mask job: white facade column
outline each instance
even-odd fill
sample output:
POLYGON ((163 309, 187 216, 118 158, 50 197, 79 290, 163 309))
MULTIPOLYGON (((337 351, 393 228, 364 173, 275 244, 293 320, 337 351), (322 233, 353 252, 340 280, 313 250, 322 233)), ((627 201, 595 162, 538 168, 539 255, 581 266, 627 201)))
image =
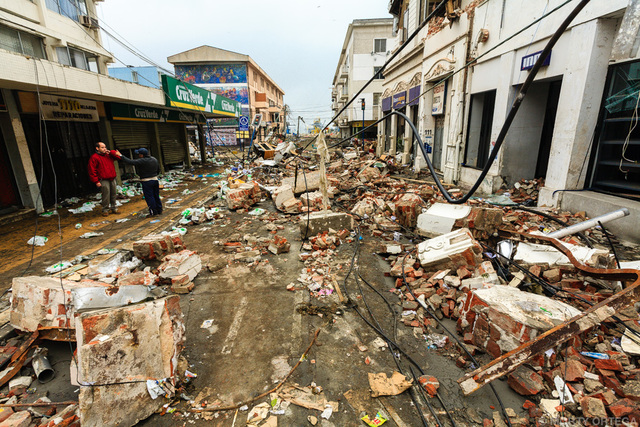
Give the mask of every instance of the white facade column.
POLYGON ((3 120, 0 124, 0 130, 3 134, 8 154, 12 167, 21 201, 23 206, 36 209, 37 213, 41 213, 44 211, 42 199, 40 195, 39 187, 21 120, 16 102, 11 91, 6 89, 2 89, 2 94, 7 106, 8 112, 9 120, 3 120))
POLYGON ((395 156, 396 152, 396 144, 397 140, 396 138, 397 128, 397 124, 398 116, 395 114, 391 116, 391 127, 390 125, 391 130, 390 135, 391 141, 390 146, 389 155, 394 156, 395 156))
POLYGON ((572 28, 569 35, 573 53, 574 57, 567 61, 567 66, 563 78, 552 142, 545 185, 540 191, 538 202, 540 206, 557 206, 561 199, 561 192, 553 195, 554 190, 582 188, 587 174, 585 159, 589 154, 589 149, 597 122, 608 68, 608 62, 614 40, 617 20, 599 19, 590 21, 572 28))
MULTIPOLYGON (((404 145, 401 162, 404 165, 409 163, 411 156, 412 142, 413 132, 411 127, 408 122, 405 121, 404 136, 403 134, 404 145)), ((408 106, 406 110, 408 117, 412 117, 411 110, 413 107, 408 106)))
MULTIPOLYGON (((385 144, 385 120, 382 121, 377 124, 377 139, 376 152, 376 156, 378 156, 382 155, 384 150, 385 144)), ((383 115, 382 111, 379 117, 383 117, 384 113, 383 115)))

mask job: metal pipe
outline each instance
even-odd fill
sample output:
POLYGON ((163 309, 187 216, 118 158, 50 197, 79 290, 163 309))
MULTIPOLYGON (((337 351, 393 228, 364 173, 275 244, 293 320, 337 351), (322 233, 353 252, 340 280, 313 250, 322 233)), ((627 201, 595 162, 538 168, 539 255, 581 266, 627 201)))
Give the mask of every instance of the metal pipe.
POLYGON ((547 234, 548 237, 559 239, 566 236, 592 228, 598 225, 598 223, 604 223, 630 215, 629 209, 625 208, 620 209, 573 225, 547 234))
POLYGON ((43 348, 39 348, 34 354, 32 360, 32 366, 37 377, 40 383, 46 383, 52 380, 55 376, 55 372, 52 367, 47 357, 47 349, 43 348))

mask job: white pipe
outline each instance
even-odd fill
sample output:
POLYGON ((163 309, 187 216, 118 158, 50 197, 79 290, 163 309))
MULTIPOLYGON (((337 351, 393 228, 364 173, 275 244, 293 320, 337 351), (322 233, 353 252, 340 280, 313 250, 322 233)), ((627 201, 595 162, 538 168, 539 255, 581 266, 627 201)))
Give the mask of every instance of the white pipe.
POLYGON ((566 236, 597 226, 599 222, 603 224, 607 222, 627 216, 631 213, 629 211, 626 207, 594 218, 593 218, 568 227, 547 234, 548 237, 559 239, 566 236))

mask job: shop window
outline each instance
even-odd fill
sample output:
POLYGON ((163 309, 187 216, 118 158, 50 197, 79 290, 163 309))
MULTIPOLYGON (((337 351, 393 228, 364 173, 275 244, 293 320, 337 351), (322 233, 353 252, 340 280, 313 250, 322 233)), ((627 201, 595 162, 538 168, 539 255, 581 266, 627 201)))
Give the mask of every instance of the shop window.
POLYGON ((636 199, 640 199, 640 126, 638 126, 640 110, 640 61, 611 66, 605 90, 599 128, 598 143, 592 154, 591 171, 591 187, 605 192, 636 199))
POLYGON ((467 166, 481 169, 486 166, 491 147, 491 132, 495 102, 496 90, 471 95, 470 107, 464 165, 467 166))
POLYGON ((41 38, 28 33, 4 26, 0 26, 0 48, 10 51, 42 59, 46 59, 41 38))
POLYGON ((374 39, 374 52, 377 53, 385 53, 387 49, 386 48, 386 39, 374 39))
POLYGON ((380 80, 384 79, 384 77, 383 73, 378 73, 381 69, 383 67, 374 66, 373 69, 373 74, 375 77, 375 79, 380 80))
POLYGON ((79 16, 83 15, 86 16, 87 14, 87 8, 85 0, 46 0, 46 5, 48 9, 53 11, 59 14, 70 18, 76 21, 80 20, 79 16))
POLYGON ((60 47, 56 49, 58 57, 58 62, 62 64, 98 73, 99 71, 97 56, 87 52, 69 47, 60 47))

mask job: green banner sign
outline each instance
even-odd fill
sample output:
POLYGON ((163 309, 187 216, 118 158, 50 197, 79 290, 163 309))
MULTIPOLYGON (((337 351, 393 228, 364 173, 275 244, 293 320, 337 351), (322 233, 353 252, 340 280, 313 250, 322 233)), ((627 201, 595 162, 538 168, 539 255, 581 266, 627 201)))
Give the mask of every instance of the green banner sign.
POLYGON ((166 75, 162 75, 162 84, 165 95, 166 106, 199 111, 224 116, 238 117, 241 113, 241 105, 237 102, 201 88, 181 81, 166 75))
POLYGON ((142 121, 151 122, 184 123, 205 123, 205 118, 202 114, 185 112, 181 111, 164 108, 158 108, 118 103, 109 103, 109 112, 112 120, 142 121))

